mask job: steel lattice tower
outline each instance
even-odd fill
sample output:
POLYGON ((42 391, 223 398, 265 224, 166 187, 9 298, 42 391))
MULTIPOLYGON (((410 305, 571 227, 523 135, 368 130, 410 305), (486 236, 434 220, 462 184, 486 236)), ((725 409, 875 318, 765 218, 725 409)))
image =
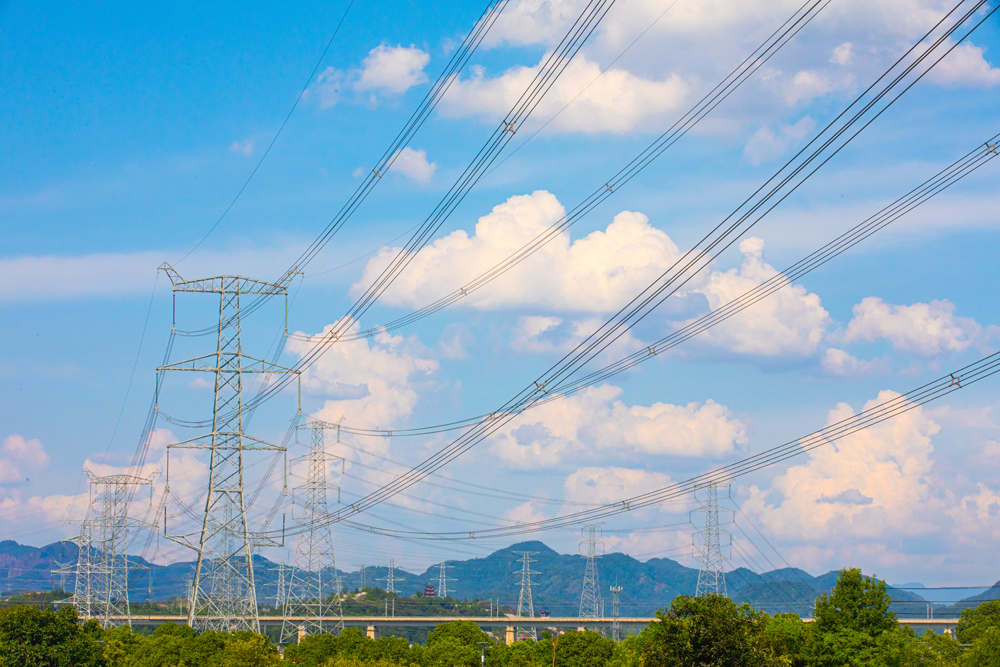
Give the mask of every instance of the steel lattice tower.
POLYGON ((443 598, 448 597, 448 580, 454 581, 454 579, 447 577, 446 569, 452 566, 447 565, 447 561, 442 561, 439 565, 439 570, 437 594, 438 597, 443 598))
POLYGON ((284 563, 279 563, 277 587, 275 599, 275 609, 283 609, 286 602, 286 596, 287 586, 285 574, 286 567, 284 563))
POLYGON ((91 499, 87 518, 82 521, 78 560, 75 569, 75 590, 72 600, 82 620, 96 619, 105 629, 131 624, 128 590, 129 561, 127 553, 129 528, 144 525, 128 517, 128 506, 132 493, 132 487, 152 484, 152 479, 125 474, 98 476, 86 469, 90 481, 91 499))
POLYGON ((386 587, 385 591, 388 593, 396 593, 394 579, 394 569, 395 571, 394 559, 390 558, 389 563, 388 570, 386 578, 386 587))
POLYGON ((209 451, 210 458, 204 513, 199 531, 167 537, 196 551, 197 557, 190 595, 188 624, 199 629, 259 631, 259 618, 252 559, 254 546, 274 546, 273 542, 257 539, 248 524, 244 488, 244 451, 284 451, 284 448, 244 434, 243 375, 248 374, 292 374, 296 371, 244 354, 242 348, 242 297, 247 294, 263 298, 278 295, 287 297, 287 287, 242 277, 227 275, 184 281, 169 264, 162 267, 171 279, 175 300, 178 293, 216 294, 219 298, 217 344, 215 352, 160 367, 158 371, 208 372, 214 375, 214 396, 211 432, 168 446, 209 451))
POLYGON ((600 592, 599 577, 596 561, 598 557, 596 545, 596 531, 602 524, 588 524, 583 527, 587 534, 587 560, 582 589, 579 618, 601 618, 603 610, 603 600, 600 592))
POLYGON ((699 596, 711 594, 726 596, 727 592, 724 571, 724 561, 721 548, 719 514, 718 497, 718 485, 707 486, 707 501, 705 507, 696 511, 705 514, 703 530, 695 534, 703 535, 703 547, 698 580, 695 594, 699 596))
POLYGON ((611 638, 616 642, 620 641, 621 637, 620 612, 620 594, 623 590, 621 586, 616 585, 609 588, 612 594, 613 606, 613 619, 611 629, 611 638))
POLYGON ((303 631, 308 635, 332 630, 338 634, 343 628, 343 623, 340 580, 336 569, 332 534, 328 522, 328 492, 335 489, 339 492, 339 487, 328 482, 328 462, 339 460, 343 466, 343 458, 326 453, 325 432, 327 425, 323 422, 311 421, 299 428, 312 432, 310 448, 307 454, 292 461, 307 463, 308 469, 305 483, 296 489, 302 492, 297 497, 304 509, 301 524, 304 528, 296 545, 296 553, 284 607, 280 644, 289 643, 303 631), (301 623, 291 621, 291 617, 305 617, 301 623))
MULTIPOLYGON (((531 577, 532 574, 538 574, 538 572, 530 570, 530 563, 535 561, 529 557, 537 552, 523 551, 525 552, 514 552, 521 555, 522 567, 520 571, 521 575, 520 591, 517 614, 517 618, 534 618, 533 601, 531 588, 533 584, 531 577)), ((537 640, 537 633, 533 626, 528 628, 520 627, 517 628, 517 636, 524 634, 530 636, 533 640, 537 640)))

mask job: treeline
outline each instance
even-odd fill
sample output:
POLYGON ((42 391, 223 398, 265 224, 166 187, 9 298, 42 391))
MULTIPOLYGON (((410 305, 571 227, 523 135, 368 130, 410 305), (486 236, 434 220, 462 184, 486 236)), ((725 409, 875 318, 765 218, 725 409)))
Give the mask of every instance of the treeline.
POLYGON ((793 614, 770 615, 720 596, 680 596, 644 630, 617 643, 595 632, 571 632, 505 645, 469 622, 442 623, 428 634, 426 645, 413 644, 401 637, 366 638, 357 628, 348 628, 338 635, 312 635, 284 649, 284 657, 266 636, 253 633, 197 633, 186 626, 166 624, 147 637, 125 628, 103 631, 94 620, 80 624, 73 608, 54 610, 25 604, 0 610, 0 667, 272 667, 291 664, 306 667, 477 667, 484 650, 486 667, 1000 667, 1000 602, 988 602, 964 611, 954 637, 927 632, 919 636, 897 622, 885 584, 856 570, 843 570, 830 594, 818 597, 813 612, 814 622, 806 623, 793 614))

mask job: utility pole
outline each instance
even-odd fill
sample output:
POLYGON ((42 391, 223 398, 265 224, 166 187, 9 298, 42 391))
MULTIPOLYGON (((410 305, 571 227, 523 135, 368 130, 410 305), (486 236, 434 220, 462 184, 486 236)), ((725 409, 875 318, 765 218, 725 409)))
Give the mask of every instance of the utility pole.
POLYGON ((240 276, 225 275, 195 280, 183 280, 171 266, 165 263, 162 267, 171 280, 175 302, 178 294, 195 293, 219 295, 217 344, 214 352, 160 367, 158 371, 208 372, 215 377, 211 432, 168 446, 168 470, 170 449, 181 448, 202 450, 209 453, 207 489, 200 529, 184 534, 167 535, 170 539, 195 551, 197 555, 188 610, 188 624, 200 630, 209 629, 219 631, 260 630, 252 557, 254 546, 278 546, 271 541, 261 539, 248 526, 246 500, 244 492, 244 451, 285 451, 284 447, 268 443, 243 433, 248 415, 243 398, 244 374, 263 374, 266 378, 278 374, 295 374, 299 372, 242 353, 242 298, 246 295, 264 299, 274 296, 285 296, 287 309, 287 286, 268 283, 240 276))
MULTIPOLYGON (((529 557, 538 553, 536 552, 523 551, 525 552, 514 552, 521 555, 521 559, 522 567, 520 571, 521 575, 520 593, 517 614, 517 618, 534 618, 533 601, 531 588, 533 584, 531 580, 531 575, 539 573, 530 570, 530 563, 535 561, 529 557)), ((534 626, 526 628, 522 627, 517 627, 517 636, 524 634, 530 636, 533 640, 537 640, 537 634, 534 626)))
POLYGON ((597 557, 597 547, 596 532, 602 524, 588 524, 583 527, 587 534, 587 559, 581 595, 581 600, 579 614, 579 618, 601 618, 603 609, 603 601, 600 593, 599 576, 596 561, 597 557))
POLYGON ((610 592, 612 593, 613 605, 613 620, 611 630, 611 638, 616 642, 621 641, 620 608, 620 594, 623 590, 620 585, 610 586, 610 592))
POLYGON ((703 530, 695 533, 703 536, 703 546, 698 580, 696 588, 696 595, 700 596, 712 594, 726 596, 727 592, 724 571, 724 561, 721 550, 721 541, 720 536, 724 531, 720 531, 718 496, 718 486, 714 484, 706 487, 707 499, 704 507, 694 511, 704 514, 703 530))
POLYGON ((343 622, 340 580, 336 569, 332 534, 328 522, 328 492, 335 489, 339 492, 340 488, 327 482, 328 462, 341 461, 341 473, 345 459, 327 453, 325 445, 326 422, 311 421, 298 428, 311 432, 311 444, 307 454, 291 461, 307 463, 308 469, 305 483, 296 489, 302 492, 299 497, 304 510, 301 523, 304 528, 298 539, 290 583, 283 612, 283 621, 279 644, 290 643, 303 632, 313 634, 330 631, 324 624, 333 621, 332 631, 338 634, 343 628, 343 622), (292 617, 305 617, 303 622, 291 622, 292 617))
POLYGON ((131 624, 128 590, 128 528, 144 525, 128 517, 128 506, 132 493, 131 486, 152 485, 152 479, 125 474, 99 476, 85 469, 90 481, 91 495, 87 518, 82 521, 80 547, 76 570, 76 588, 72 602, 77 606, 78 613, 83 620, 95 619, 106 629, 131 624))

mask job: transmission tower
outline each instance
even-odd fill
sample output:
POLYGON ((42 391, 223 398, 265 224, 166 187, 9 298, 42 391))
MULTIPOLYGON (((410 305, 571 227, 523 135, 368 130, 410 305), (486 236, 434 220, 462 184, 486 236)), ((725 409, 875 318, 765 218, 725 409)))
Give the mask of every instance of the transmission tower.
POLYGON ((308 471, 305 483, 297 488, 302 493, 297 495, 304 510, 300 525, 304 527, 296 546, 296 554, 284 609, 280 644, 289 643, 303 631, 307 634, 324 633, 332 628, 324 628, 325 623, 333 622, 332 632, 339 633, 343 628, 340 580, 336 569, 332 534, 328 522, 328 492, 340 488, 327 482, 329 462, 340 461, 343 467, 343 458, 326 453, 325 438, 326 422, 311 421, 299 428, 311 432, 311 443, 307 455, 291 461, 308 463, 308 471), (303 622, 291 622, 291 617, 305 617, 303 622))
POLYGON ((185 281, 168 264, 162 267, 171 279, 175 301, 178 293, 216 294, 219 299, 217 345, 214 352, 160 367, 158 371, 208 372, 214 376, 214 396, 211 432, 168 446, 209 451, 210 459, 204 511, 199 530, 184 534, 168 535, 170 539, 197 552, 188 612, 188 624, 196 628, 223 631, 260 631, 252 558, 254 546, 276 545, 254 534, 248 524, 244 484, 244 451, 284 451, 284 447, 271 444, 244 434, 244 423, 248 416, 243 399, 243 375, 263 374, 266 380, 273 375, 298 373, 273 363, 244 354, 242 348, 242 296, 249 295, 265 298, 277 295, 287 297, 287 287, 238 276, 221 276, 185 281))
POLYGON ((128 587, 129 562, 127 553, 129 528, 145 525, 128 517, 128 505, 133 486, 152 485, 152 479, 125 474, 98 476, 85 469, 90 481, 91 498, 87 516, 81 523, 81 534, 78 559, 74 574, 76 582, 72 600, 82 620, 96 619, 105 629, 131 624, 128 587))
POLYGON ((447 568, 453 567, 448 565, 447 566, 447 561, 442 561, 439 565, 439 571, 437 593, 437 597, 444 598, 448 597, 448 582, 450 581, 454 582, 456 580, 447 576, 447 568))
POLYGON ((360 572, 360 586, 359 590, 363 590, 366 586, 366 564, 361 564, 359 572, 360 572))
POLYGON ((603 600, 600 592, 599 577, 596 561, 598 557, 597 548, 596 532, 602 524, 588 524, 584 526, 587 536, 586 542, 587 546, 587 559, 581 595, 581 600, 579 614, 579 618, 601 618, 603 610, 603 600))
POLYGON ((696 591, 697 596, 713 594, 726 596, 727 592, 724 571, 724 561, 721 549, 721 534, 729 534, 720 530, 718 496, 718 485, 711 485, 706 488, 707 499, 704 507, 694 511, 704 514, 703 529, 697 533, 703 537, 703 543, 700 567, 696 591))
MULTIPOLYGON (((517 618, 534 618, 532 591, 531 590, 533 583, 530 576, 539 572, 530 570, 530 563, 535 561, 529 557, 538 553, 536 552, 523 551, 525 552, 514 552, 521 555, 522 567, 520 571, 521 575, 520 591, 517 614, 517 618)), ((536 628, 532 627, 517 627, 517 636, 525 635, 530 636, 532 640, 537 640, 536 628)))
POLYGON ((388 593, 396 593, 394 578, 394 569, 395 571, 394 559, 390 558, 389 563, 387 575, 385 579, 386 585, 385 591, 388 593))
POLYGON ((620 594, 623 590, 621 586, 618 585, 609 587, 612 594, 613 606, 613 619, 611 629, 611 638, 616 642, 620 641, 621 637, 620 612, 620 594))
POLYGON ((275 600, 275 609, 283 609, 286 602, 286 593, 287 587, 285 573, 286 567, 284 563, 279 563, 278 574, 277 588, 275 600))

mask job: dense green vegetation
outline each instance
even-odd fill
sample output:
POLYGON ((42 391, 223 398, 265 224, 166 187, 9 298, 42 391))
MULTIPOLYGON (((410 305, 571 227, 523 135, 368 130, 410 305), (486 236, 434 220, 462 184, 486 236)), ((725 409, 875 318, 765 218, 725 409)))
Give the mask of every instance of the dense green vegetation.
MULTIPOLYGON (((104 631, 94 622, 80 623, 73 608, 52 609, 43 598, 0 610, 0 667, 272 667, 285 664, 307 667, 477 667, 483 650, 488 667, 1000 667, 1000 602, 987 602, 963 612, 955 638, 929 633, 919 636, 897 623, 884 582, 862 575, 859 570, 842 570, 829 594, 818 597, 813 612, 815 621, 807 624, 794 614, 770 615, 722 596, 679 596, 648 628, 617 643, 595 632, 543 633, 538 641, 521 641, 507 647, 470 622, 444 622, 431 631, 422 645, 394 635, 370 640, 358 628, 348 628, 338 635, 313 635, 285 649, 283 658, 269 637, 252 633, 196 632, 187 627, 167 623, 148 636, 122 628, 104 631)), ((444 600, 436 612, 463 613, 462 603, 444 600)), ((364 595, 365 606, 385 599, 364 595)))

